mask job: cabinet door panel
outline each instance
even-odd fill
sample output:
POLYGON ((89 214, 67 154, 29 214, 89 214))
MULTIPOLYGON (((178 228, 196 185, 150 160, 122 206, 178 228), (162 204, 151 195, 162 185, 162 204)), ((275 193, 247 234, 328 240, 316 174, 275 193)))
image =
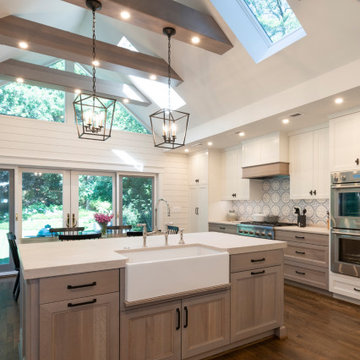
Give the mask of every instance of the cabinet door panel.
POLYGON ((325 129, 321 129, 314 132, 314 188, 316 192, 315 198, 329 198, 330 194, 330 178, 329 155, 329 129, 327 128, 325 129))
POLYGON ((176 360, 181 358, 181 327, 179 321, 178 315, 181 309, 181 301, 152 306, 148 306, 142 309, 130 310, 121 313, 121 327, 120 331, 121 337, 120 343, 121 359, 128 360, 176 360))
POLYGON ((282 325, 283 313, 283 279, 281 265, 273 267, 235 273, 231 274, 231 341, 235 342, 268 330, 274 329, 282 325))
POLYGON ((229 324, 230 308, 230 302, 229 291, 225 291, 220 293, 197 297, 183 301, 183 318, 182 341, 182 357, 186 358, 212 350, 225 345, 229 343, 230 328, 229 324))
POLYGON ((108 294, 40 305, 40 360, 118 360, 119 356, 119 297, 118 293, 108 294), (87 305, 78 305, 83 303, 90 303, 87 305))
POLYGON ((223 175, 223 200, 238 200, 232 195, 238 192, 237 180, 241 175, 241 167, 239 163, 240 162, 239 155, 239 149, 233 149, 223 153, 223 164, 224 168, 223 175))
POLYGON ((208 231, 208 186, 195 186, 190 188, 190 209, 189 216, 190 232, 204 232, 208 231))

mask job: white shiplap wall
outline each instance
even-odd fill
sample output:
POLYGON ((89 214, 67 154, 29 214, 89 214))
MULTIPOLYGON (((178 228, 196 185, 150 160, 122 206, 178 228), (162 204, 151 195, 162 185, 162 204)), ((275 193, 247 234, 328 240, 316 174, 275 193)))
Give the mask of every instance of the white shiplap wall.
POLYGON ((66 169, 112 171, 139 173, 133 164, 129 163, 128 157, 133 158, 137 165, 143 165, 143 173, 156 174, 158 180, 156 198, 163 197, 169 202, 171 209, 171 218, 167 217, 162 204, 159 211, 159 220, 166 222, 171 222, 187 229, 188 225, 188 161, 186 155, 174 154, 154 148, 151 135, 133 133, 114 130, 111 138, 104 142, 78 139, 75 125, 54 123, 38 120, 20 118, 0 115, 1 136, 0 141, 0 165, 7 166, 48 167, 66 169), (126 155, 125 159, 120 157, 112 150, 116 150, 126 155))

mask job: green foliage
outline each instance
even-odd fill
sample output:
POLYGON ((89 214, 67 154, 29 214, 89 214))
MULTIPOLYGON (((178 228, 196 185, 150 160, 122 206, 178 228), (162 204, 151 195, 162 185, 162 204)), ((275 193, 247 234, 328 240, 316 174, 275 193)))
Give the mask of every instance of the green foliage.
POLYGON ((287 35, 302 27, 286 0, 270 0, 266 1, 262 0, 244 0, 261 25, 272 42, 275 42, 280 40, 287 35))
POLYGON ((1 171, 0 172, 0 222, 8 222, 9 220, 9 172, 5 170, 1 171))

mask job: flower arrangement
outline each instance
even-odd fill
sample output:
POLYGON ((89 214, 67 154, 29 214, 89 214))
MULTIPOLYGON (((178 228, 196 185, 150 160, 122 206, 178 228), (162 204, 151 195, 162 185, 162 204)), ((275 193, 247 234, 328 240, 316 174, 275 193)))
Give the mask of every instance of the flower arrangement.
POLYGON ((108 215, 108 214, 95 213, 94 216, 96 222, 100 224, 108 224, 112 219, 114 215, 112 214, 108 215))

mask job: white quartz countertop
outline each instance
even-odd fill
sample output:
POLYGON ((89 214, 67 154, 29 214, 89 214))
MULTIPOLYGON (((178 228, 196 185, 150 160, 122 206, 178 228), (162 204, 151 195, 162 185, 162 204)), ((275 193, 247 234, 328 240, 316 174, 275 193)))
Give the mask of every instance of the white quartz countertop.
POLYGON ((275 230, 278 231, 293 231, 311 233, 318 234, 322 234, 329 235, 329 230, 327 227, 319 226, 309 226, 305 227, 291 226, 282 226, 280 227, 275 227, 275 230))
MULTIPOLYGON (((76 241, 39 243, 29 244, 19 244, 18 249, 20 257, 22 274, 23 272, 24 279, 33 279, 86 272, 121 268, 125 266, 127 258, 115 251, 142 248, 143 241, 142 237, 122 237, 120 238, 110 238, 94 240, 80 240, 76 241)), ((192 233, 184 234, 184 240, 186 244, 198 244, 210 246, 227 251, 231 254, 236 254, 261 251, 281 249, 286 247, 286 242, 247 237, 236 235, 213 232, 204 232, 202 233, 192 233)), ((161 235, 147 237, 147 243, 148 247, 160 247, 164 246, 164 236, 161 235)), ((169 235, 169 246, 178 245, 180 235, 169 235)))

